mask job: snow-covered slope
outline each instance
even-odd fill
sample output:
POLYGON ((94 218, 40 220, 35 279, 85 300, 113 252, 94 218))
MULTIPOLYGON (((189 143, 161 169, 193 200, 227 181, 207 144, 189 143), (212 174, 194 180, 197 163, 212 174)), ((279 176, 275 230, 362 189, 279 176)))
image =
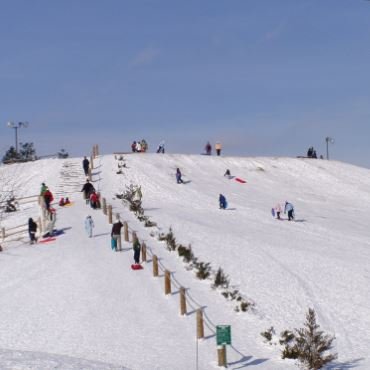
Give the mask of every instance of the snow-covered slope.
MULTIPOLYGON (((124 156, 127 165, 122 174, 117 174, 117 160, 112 156, 101 156, 94 171, 94 185, 128 224, 160 259, 162 265, 170 270, 176 280, 188 290, 190 315, 179 317, 177 288, 169 298, 163 294, 163 278, 152 278, 150 262, 141 272, 131 272, 132 254, 130 244, 124 243, 124 253, 113 253, 109 247, 110 226, 101 211, 91 211, 84 203, 79 192, 84 180, 80 159, 48 160, 0 168, 1 186, 14 187, 18 196, 36 195, 43 180, 59 196, 68 194, 75 202, 72 208, 58 210, 57 228, 65 228, 65 233, 52 245, 29 246, 20 241, 5 243, 5 251, 0 254, 0 349, 42 352, 126 366, 133 369, 184 369, 195 368, 196 349, 194 308, 206 307, 206 338, 198 343, 200 369, 216 367, 216 350, 214 324, 232 324, 233 347, 228 349, 229 367, 237 369, 251 364, 261 369, 295 369, 294 362, 281 360, 278 346, 265 344, 259 333, 273 326, 276 332, 301 326, 308 308, 315 308, 322 329, 336 336, 336 350, 339 354, 336 369, 354 366, 360 369, 370 368, 368 345, 370 341, 370 321, 368 313, 370 298, 369 250, 370 170, 332 161, 280 158, 231 158, 179 155, 136 154, 124 156), (167 232, 170 226, 173 230, 177 241, 185 245, 191 244, 195 255, 202 261, 210 263, 215 271, 219 266, 229 275, 231 284, 256 305, 253 311, 245 313, 234 313, 235 302, 229 302, 218 292, 211 289, 211 281, 199 281, 174 253, 168 252, 156 236, 160 232, 167 232), (158 224, 158 228, 144 228, 115 196, 129 183, 142 185, 145 214, 158 224), (295 222, 273 220, 270 210, 277 203, 286 201, 294 203, 296 218, 295 222), (83 229, 83 221, 88 213, 92 214, 96 225, 94 239, 87 239, 83 229), (218 210, 218 194, 222 193, 228 198, 229 210, 218 210), (223 176, 226 169, 247 181, 244 185, 223 176), (175 169, 180 168, 188 184, 175 184, 175 169)), ((1 222, 4 227, 21 224, 39 214, 35 203, 22 205, 22 212, 10 214, 1 222)))

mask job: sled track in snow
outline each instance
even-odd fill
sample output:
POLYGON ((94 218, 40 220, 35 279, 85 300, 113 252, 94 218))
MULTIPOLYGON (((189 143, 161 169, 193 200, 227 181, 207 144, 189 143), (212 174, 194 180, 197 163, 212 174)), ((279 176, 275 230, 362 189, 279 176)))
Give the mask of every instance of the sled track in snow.
POLYGON ((38 352, 14 350, 0 349, 0 364, 2 370, 48 370, 52 369, 63 370, 129 370, 129 368, 101 362, 61 355, 38 352))
POLYGON ((86 179, 83 172, 82 166, 78 165, 75 161, 66 160, 63 164, 60 173, 60 180, 55 192, 56 199, 62 197, 68 196, 68 194, 76 193, 80 191, 86 179))

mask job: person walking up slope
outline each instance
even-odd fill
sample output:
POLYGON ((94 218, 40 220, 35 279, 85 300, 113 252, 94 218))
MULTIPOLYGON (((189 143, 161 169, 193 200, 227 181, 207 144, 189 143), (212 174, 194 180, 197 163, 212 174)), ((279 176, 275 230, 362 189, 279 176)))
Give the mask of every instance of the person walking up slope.
POLYGON ((133 244, 134 256, 134 261, 136 265, 139 265, 140 263, 140 256, 141 246, 139 241, 138 238, 136 238, 133 244))
POLYGON ((281 211, 282 213, 282 208, 280 203, 277 203, 275 207, 276 217, 277 219, 281 219, 280 217, 281 211))
POLYGON ((289 221, 294 220, 294 208, 292 204, 287 201, 285 203, 284 214, 288 213, 288 219, 289 221))
POLYGON ((120 238, 121 234, 121 230, 123 226, 122 222, 118 219, 117 220, 114 224, 113 224, 111 232, 111 244, 112 250, 118 251, 117 250, 118 238, 120 238))
POLYGON ((85 176, 88 176, 89 169, 89 165, 90 163, 86 156, 85 156, 82 162, 83 167, 85 176))
POLYGON ((89 238, 91 238, 93 236, 93 232, 94 224, 92 217, 89 215, 88 215, 85 220, 85 229, 89 238))
POLYGON ((226 209, 227 207, 227 202, 225 196, 222 194, 220 194, 219 197, 219 208, 222 209, 226 209))
POLYGON ((30 243, 31 245, 35 243, 37 243, 37 239, 35 235, 37 230, 37 226, 36 222, 34 222, 32 218, 29 218, 28 223, 28 230, 30 239, 30 243))
POLYGON ((82 193, 83 191, 84 197, 85 201, 86 199, 86 204, 88 204, 90 200, 90 196, 93 191, 95 191, 95 189, 93 185, 88 181, 90 180, 86 180, 86 182, 83 186, 81 190, 82 193))
POLYGON ((176 171, 176 180, 178 184, 179 184, 183 183, 182 176, 181 172, 179 168, 177 168, 176 171))

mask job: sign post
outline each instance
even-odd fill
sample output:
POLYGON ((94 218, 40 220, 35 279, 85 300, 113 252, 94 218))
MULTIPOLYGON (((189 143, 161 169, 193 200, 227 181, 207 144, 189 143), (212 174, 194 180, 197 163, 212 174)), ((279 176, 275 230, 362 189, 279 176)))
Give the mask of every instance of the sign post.
POLYGON ((226 350, 226 345, 231 345, 231 326, 229 325, 219 325, 217 326, 216 327, 216 337, 218 357, 218 366, 227 367, 226 350))

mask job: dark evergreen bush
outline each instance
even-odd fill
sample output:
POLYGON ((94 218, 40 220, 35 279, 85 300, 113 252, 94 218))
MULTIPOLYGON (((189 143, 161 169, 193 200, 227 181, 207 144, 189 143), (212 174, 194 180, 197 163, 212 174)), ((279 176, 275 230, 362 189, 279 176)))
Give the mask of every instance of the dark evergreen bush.
POLYGON ((203 280, 207 279, 210 275, 211 274, 211 270, 210 263, 198 262, 195 265, 195 269, 197 270, 196 275, 199 279, 203 280))
POLYGON ((220 266, 215 276, 214 282, 212 286, 214 289, 219 288, 228 288, 229 284, 229 280, 228 276, 224 273, 221 267, 220 266))

